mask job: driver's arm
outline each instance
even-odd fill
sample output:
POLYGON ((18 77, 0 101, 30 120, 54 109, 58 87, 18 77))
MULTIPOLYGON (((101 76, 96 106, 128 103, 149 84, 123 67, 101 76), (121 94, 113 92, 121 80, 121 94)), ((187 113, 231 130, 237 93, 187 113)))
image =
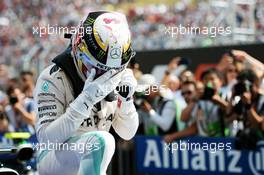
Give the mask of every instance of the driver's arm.
POLYGON ((66 108, 65 103, 66 105, 66 96, 71 94, 66 94, 64 81, 66 80, 65 74, 61 70, 51 74, 48 67, 40 76, 37 82, 34 94, 34 98, 36 107, 35 109, 37 114, 36 129, 37 135, 39 142, 46 143, 49 141, 51 143, 61 143, 65 142, 68 138, 74 134, 74 133, 79 127, 83 121, 82 114, 80 114, 74 110, 73 111, 70 107, 66 108))

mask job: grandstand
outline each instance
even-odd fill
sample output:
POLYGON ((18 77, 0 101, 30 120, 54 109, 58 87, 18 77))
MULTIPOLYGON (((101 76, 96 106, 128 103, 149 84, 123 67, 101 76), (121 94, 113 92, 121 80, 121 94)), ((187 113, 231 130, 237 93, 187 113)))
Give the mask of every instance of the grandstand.
POLYGON ((35 0, 24 1, 20 0, 3 0, 0 4, 0 31, 1 61, 9 65, 24 65, 23 69, 26 69, 32 65, 37 65, 39 70, 49 63, 51 59, 67 45, 68 41, 64 39, 62 33, 49 35, 45 34, 41 37, 36 33, 33 32, 33 27, 38 27, 57 26, 69 27, 78 25, 78 19, 83 18, 87 12, 100 9, 113 10, 121 11, 127 14, 131 27, 133 38, 133 45, 136 51, 154 50, 173 49, 195 47, 203 47, 225 45, 263 42, 264 21, 263 2, 260 0, 241 1, 215 0, 203 0, 199 1, 191 0, 178 1, 180 0, 154 1, 121 1, 115 0, 109 1, 79 0, 72 2, 68 0, 57 0, 53 1, 35 0), (212 27, 226 27, 231 26, 231 33, 224 35, 217 35, 217 37, 213 37, 209 35, 194 35, 190 34, 186 35, 175 34, 173 36, 165 32, 170 28, 176 27, 181 25, 199 27, 203 26, 212 27))

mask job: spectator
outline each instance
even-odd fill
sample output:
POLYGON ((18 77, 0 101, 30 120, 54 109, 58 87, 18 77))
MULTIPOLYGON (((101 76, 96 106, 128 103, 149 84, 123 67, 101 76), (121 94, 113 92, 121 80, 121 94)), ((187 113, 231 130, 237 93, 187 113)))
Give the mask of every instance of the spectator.
POLYGON ((156 80, 153 76, 149 74, 144 74, 138 82, 139 86, 145 86, 145 90, 148 94, 141 104, 142 106, 140 110, 139 111, 139 116, 141 116, 144 124, 146 133, 149 134, 156 134, 163 135, 168 132, 173 132, 171 131, 179 130, 181 124, 183 123, 178 123, 177 115, 176 106, 173 100, 169 100, 164 98, 165 95, 163 94, 162 89, 159 89, 157 85, 156 80))
POLYGON ((30 71, 24 71, 20 73, 21 84, 22 92, 27 96, 25 97, 32 98, 33 98, 33 91, 35 86, 34 77, 33 73, 30 71))
POLYGON ((196 81, 196 91, 198 99, 200 99, 204 93, 204 84, 200 81, 196 81))
POLYGON ((226 100, 227 101, 229 101, 232 95, 232 89, 235 83, 236 83, 236 79, 238 71, 238 70, 234 64, 229 64, 231 65, 228 65, 226 69, 224 71, 224 78, 225 84, 221 89, 220 91, 222 98, 226 100))
POLYGON ((201 77, 202 81, 205 86, 204 94, 202 96, 196 103, 190 111, 189 109, 189 113, 183 112, 183 120, 191 119, 194 122, 188 125, 190 126, 182 131, 166 135, 164 138, 166 142, 171 142, 176 139, 197 134, 201 136, 221 136, 225 135, 224 121, 223 116, 228 105, 228 103, 222 99, 218 93, 221 87, 221 80, 216 70, 214 69, 208 69, 202 73, 201 77))
POLYGON ((261 80, 264 73, 264 64, 252 57, 250 55, 243 51, 237 50, 233 50, 229 53, 225 53, 220 61, 216 67, 219 72, 224 72, 224 80, 225 84, 221 89, 221 95, 225 100, 229 101, 232 95, 232 89, 234 85, 237 82, 236 77, 238 73, 245 69, 252 69, 261 80))
MULTIPOLYGON (((174 75, 169 73, 168 75, 164 76, 163 81, 162 80, 161 85, 162 87, 167 89, 168 90, 167 94, 168 92, 168 98, 171 99, 176 99, 176 98, 181 101, 184 101, 181 95, 180 92, 179 87, 180 89, 180 82, 177 76, 174 75)), ((186 105, 185 102, 183 102, 184 104, 182 105, 186 105)))
POLYGON ((9 88, 13 87, 12 88, 18 87, 19 83, 19 82, 18 78, 14 77, 9 79, 8 78, 6 86, 9 88))
POLYGON ((236 119, 233 121, 232 134, 236 136, 236 147, 240 149, 242 148, 251 149, 256 149, 258 141, 264 138, 262 130, 262 124, 264 116, 264 95, 260 91, 260 80, 257 76, 254 71, 250 70, 246 70, 241 72, 238 76, 238 83, 234 87, 231 112, 236 119))
POLYGON ((14 130, 17 131, 29 132, 33 134, 35 132, 33 128, 35 121, 36 116, 35 115, 34 110, 33 99, 28 98, 22 93, 20 89, 16 88, 10 87, 7 92, 7 94, 9 98, 9 103, 11 103, 7 106, 6 107, 5 111, 6 109, 7 116, 14 130))
POLYGON ((166 76, 166 80, 165 78, 161 84, 165 86, 167 88, 168 88, 174 93, 178 90, 180 86, 180 82, 177 76, 176 76, 172 74, 168 74, 170 75, 166 76))
POLYGON ((261 83, 260 79, 257 76, 252 70, 243 70, 238 76, 238 83, 234 86, 233 90, 232 99, 230 103, 229 108, 230 113, 229 115, 232 121, 231 136, 236 136, 239 130, 243 130, 246 128, 256 128, 261 129, 261 126, 264 119, 264 96, 261 91, 260 87, 261 83))
MULTIPOLYGON (((93 11, 99 9, 103 10, 109 8, 108 1, 98 1, 93 0, 73 2, 66 0, 61 3, 58 1, 36 1, 32 0, 26 1, 18 1, 2 0, 0 11, 2 17, 0 23, 1 27, 0 42, 0 57, 9 64, 20 65, 19 57, 28 56, 32 58, 38 58, 39 54, 46 58, 53 58, 54 54, 56 53, 66 45, 66 41, 61 38, 62 34, 58 33, 50 35, 46 33, 39 37, 39 32, 33 32, 32 27, 46 27, 46 25, 55 26, 68 27, 78 25, 73 22, 74 20, 84 16, 87 11, 93 11), (55 23, 57 20, 59 24, 55 23)), ((213 38, 206 35, 202 36, 198 35, 195 37, 192 35, 176 35, 172 36, 172 32, 171 28, 181 25, 186 26, 190 25, 195 27, 208 26, 213 26, 212 21, 224 10, 217 10, 213 12, 205 9, 210 9, 212 4, 204 1, 190 1, 186 2, 178 1, 169 6, 167 3, 153 4, 146 3, 144 6, 137 6, 127 9, 127 14, 131 24, 132 33, 134 40, 133 46, 137 50, 170 49, 208 45, 208 40, 210 45, 236 44, 237 41, 230 35, 219 35, 213 38)), ((263 4, 262 0, 258 0, 254 10, 256 13, 255 17, 256 29, 256 35, 254 38, 258 41, 263 41, 263 30, 264 26, 263 13, 263 4)), ((218 27, 226 28, 230 23, 224 20, 220 22, 218 27)), ((242 11, 246 11, 244 8, 242 11)))
POLYGON ((195 81, 193 73, 189 70, 187 70, 183 71, 180 75, 179 78, 181 82, 190 81, 195 81))
MULTIPOLYGON (((177 110, 176 110, 179 121, 177 122, 181 123, 180 118, 181 113, 182 111, 186 106, 187 105, 185 100, 182 95, 180 87, 181 86, 181 82, 179 81, 178 77, 172 74, 171 74, 166 78, 166 82, 162 82, 164 83, 163 86, 167 87, 169 91, 168 92, 168 97, 166 98, 173 100, 176 106, 177 110)), ((184 128, 182 127, 180 128, 178 128, 178 130, 182 130, 184 128)))
POLYGON ((186 100, 187 105, 183 110, 181 116, 181 120, 187 123, 191 123, 192 121, 190 119, 190 115, 189 115, 193 109, 196 103, 199 98, 197 92, 196 83, 192 81, 187 81, 182 83, 181 91, 182 97, 183 95, 185 102, 186 100))

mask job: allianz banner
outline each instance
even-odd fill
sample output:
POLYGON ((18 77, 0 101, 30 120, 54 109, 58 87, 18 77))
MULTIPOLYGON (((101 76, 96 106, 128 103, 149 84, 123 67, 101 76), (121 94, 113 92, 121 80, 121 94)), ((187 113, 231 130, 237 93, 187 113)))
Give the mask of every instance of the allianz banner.
POLYGON ((264 140, 259 142, 258 143, 258 147, 255 151, 243 150, 235 150, 234 145, 235 139, 231 138, 217 138, 195 137, 190 137, 178 140, 170 144, 164 142, 161 137, 152 137, 138 136, 135 138, 136 144, 136 151, 137 169, 138 173, 158 174, 167 175, 165 174, 176 175, 180 175, 189 174, 187 175, 198 174, 204 175, 213 174, 217 175, 230 174, 235 175, 239 174, 252 175, 264 175, 264 140))

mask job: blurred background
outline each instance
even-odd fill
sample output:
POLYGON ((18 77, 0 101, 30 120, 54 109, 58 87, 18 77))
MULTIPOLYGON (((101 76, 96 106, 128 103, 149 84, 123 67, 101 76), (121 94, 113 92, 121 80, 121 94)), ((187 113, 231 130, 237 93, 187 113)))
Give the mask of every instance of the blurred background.
POLYGON ((103 1, 89 0, 78 0, 74 1, 66 0, 31 0, 27 1, 17 0, 2 0, 0 3, 0 30, 1 62, 14 66, 19 65, 17 69, 29 69, 32 65, 37 69, 42 70, 50 61, 55 55, 64 49, 68 42, 63 38, 63 34, 43 35, 41 38, 38 34, 33 34, 33 27, 49 26, 63 26, 61 27, 77 26, 79 22, 89 11, 98 10, 115 10, 120 11, 126 14, 130 23, 133 37, 133 46, 136 51, 146 51, 201 47, 219 46, 237 44, 242 44, 261 43, 264 39, 263 33, 264 23, 263 0, 236 1, 226 0, 202 0, 198 1, 192 0, 167 0, 161 1, 157 0, 142 1, 132 0, 128 1, 122 0, 103 1), (171 27, 175 27, 180 25, 187 26, 187 25, 199 27, 205 26, 210 27, 214 26, 223 27, 231 26, 231 34, 225 36, 219 35, 212 37, 208 35, 176 35, 172 36, 165 32, 171 27))
MULTIPOLYGON (((48 26, 70 28, 76 26, 89 12, 97 10, 106 10, 119 11, 126 14, 132 34, 132 44, 137 53, 130 65, 139 84, 164 85, 165 91, 151 94, 151 97, 140 94, 135 94, 135 101, 139 114, 141 124, 138 133, 139 137, 127 143, 116 136, 117 148, 115 156, 109 168, 109 174, 124 175, 141 174, 149 175, 153 173, 166 174, 202 173, 209 174, 264 174, 264 151, 261 152, 258 142, 264 139, 264 65, 264 0, 97 0, 0 0, 0 130, 3 137, 1 144, 6 145, 19 145, 25 142, 37 142, 34 138, 34 123, 35 117, 32 96, 36 80, 40 72, 47 66, 51 64, 51 60, 65 49, 69 43, 62 33, 48 34, 48 26), (214 171, 197 169, 191 167, 186 170, 179 164, 179 168, 171 167, 173 159, 169 159, 169 165, 163 164, 159 167, 155 160, 150 160, 149 165, 145 161, 147 156, 157 156, 162 159, 162 141, 169 143, 180 138, 188 137, 192 141, 197 141, 194 136, 201 136, 204 142, 231 142, 237 150, 244 149, 255 150, 253 165, 243 162, 243 158, 247 159, 248 153, 243 154, 239 160, 239 165, 244 171, 231 170, 218 168, 214 171), (157 145, 157 154, 147 155, 148 145, 148 139, 153 140, 157 145), (175 31, 178 26, 191 27, 197 27, 195 34, 186 32, 182 34, 175 31), (151 109, 155 110, 160 118, 170 122, 166 125, 148 114, 151 109), (4 133, 15 132, 28 132, 30 135, 11 136, 4 133), (200 29, 204 31, 203 27, 212 29, 213 35, 201 33, 200 29), (215 28, 229 29, 226 33, 215 32, 215 28), (206 114, 203 105, 211 107, 212 113, 206 114), (40 27, 46 28, 40 35, 40 27), (23 108, 27 111, 23 114, 19 113, 23 108), (168 110, 169 106, 173 106, 173 110, 168 110), (241 131, 247 129, 246 133, 241 131)), ((33 159, 16 161, 15 169, 21 168, 22 174, 37 173, 33 154, 33 159)), ((3 157, 0 161, 10 165, 15 165, 9 158, 3 157)), ((228 165, 228 158, 224 157, 222 164, 228 165)), ((206 155, 208 165, 211 159, 206 155)))

